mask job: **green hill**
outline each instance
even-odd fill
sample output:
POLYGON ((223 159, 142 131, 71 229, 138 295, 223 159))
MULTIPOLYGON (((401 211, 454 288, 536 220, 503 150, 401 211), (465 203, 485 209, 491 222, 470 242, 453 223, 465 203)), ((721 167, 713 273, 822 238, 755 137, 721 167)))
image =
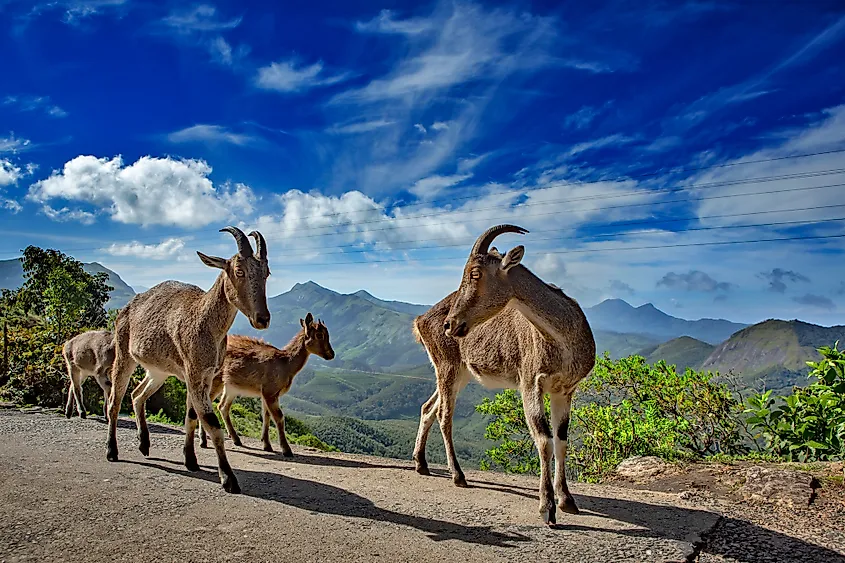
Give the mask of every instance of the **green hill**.
POLYGON ((709 357, 716 347, 712 345, 690 337, 684 336, 663 343, 640 350, 638 354, 646 358, 649 363, 655 363, 660 360, 665 360, 667 364, 676 366, 679 371, 683 371, 687 368, 700 369, 705 360, 709 357))
POLYGON ((800 321, 768 320, 743 329, 714 349, 710 356, 703 362, 702 369, 715 370, 725 373, 731 371, 739 376, 742 383, 750 388, 758 388, 762 382, 768 390, 783 391, 790 389, 794 385, 804 385, 807 381, 805 377, 809 370, 805 361, 818 359, 817 348, 839 341, 845 341, 845 326, 823 327, 800 321))
MULTIPOLYGON (((344 295, 310 282, 295 285, 290 291, 268 299, 268 304, 272 317, 270 328, 262 331, 253 330, 246 319, 239 313, 231 332, 261 337, 272 344, 280 347, 286 344, 301 327, 299 321, 309 312, 326 323, 330 333, 331 343, 338 357, 330 365, 355 369, 379 371, 403 371, 429 362, 423 349, 414 339, 411 329, 415 315, 390 309, 357 295, 344 295)), ((325 363, 318 359, 313 359, 317 363, 325 363)))

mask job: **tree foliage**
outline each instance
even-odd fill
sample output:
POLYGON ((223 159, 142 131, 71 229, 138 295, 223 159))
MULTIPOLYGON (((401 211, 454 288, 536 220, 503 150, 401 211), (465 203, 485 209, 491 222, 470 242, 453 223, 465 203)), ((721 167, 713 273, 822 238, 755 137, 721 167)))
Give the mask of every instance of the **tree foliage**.
POLYGON ((28 246, 23 252, 22 264, 25 277, 25 281, 15 297, 16 303, 20 305, 24 313, 34 312, 43 314, 47 325, 55 331, 58 340, 62 340, 87 328, 98 328, 105 327, 107 322, 107 314, 104 307, 109 298, 109 293, 113 288, 107 285, 108 276, 104 273, 90 274, 85 271, 81 262, 57 250, 28 246))
POLYGON ((766 442, 767 449, 789 461, 829 461, 845 459, 845 351, 838 350, 838 342, 832 347, 818 348, 821 358, 818 362, 807 362, 811 370, 809 378, 816 380, 805 388, 794 388, 791 395, 774 398, 771 390, 748 398, 749 423, 766 442))

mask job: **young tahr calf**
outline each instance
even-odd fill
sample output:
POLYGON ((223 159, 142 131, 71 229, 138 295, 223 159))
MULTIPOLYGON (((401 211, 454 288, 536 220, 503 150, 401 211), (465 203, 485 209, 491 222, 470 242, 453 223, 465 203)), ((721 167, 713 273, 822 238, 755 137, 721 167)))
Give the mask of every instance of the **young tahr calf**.
POLYGON ((115 355, 113 334, 109 331, 90 331, 76 336, 70 339, 64 344, 62 352, 68 371, 69 381, 68 397, 65 412, 68 419, 72 416, 73 404, 75 399, 78 413, 81 418, 86 418, 86 410, 83 400, 83 383, 89 376, 93 376, 103 391, 104 397, 103 415, 107 418, 108 414, 108 400, 111 390, 110 372, 115 355))
MULTIPOLYGON (((285 435, 284 416, 279 404, 280 397, 289 391, 295 376, 305 365, 310 354, 315 354, 326 360, 332 360, 335 355, 329 340, 329 333, 323 321, 314 322, 312 314, 308 313, 305 319, 300 319, 301 329, 285 347, 280 349, 262 341, 240 335, 229 335, 227 339, 227 349, 221 372, 215 378, 212 385, 211 399, 221 396, 219 405, 227 430, 235 445, 242 445, 230 417, 230 410, 234 399, 240 396, 261 397, 263 415, 262 440, 265 451, 273 451, 269 440, 269 428, 270 416, 274 420, 279 436, 280 446, 285 457, 293 455, 285 435)), ((206 447, 206 436, 201 428, 201 447, 206 447)))

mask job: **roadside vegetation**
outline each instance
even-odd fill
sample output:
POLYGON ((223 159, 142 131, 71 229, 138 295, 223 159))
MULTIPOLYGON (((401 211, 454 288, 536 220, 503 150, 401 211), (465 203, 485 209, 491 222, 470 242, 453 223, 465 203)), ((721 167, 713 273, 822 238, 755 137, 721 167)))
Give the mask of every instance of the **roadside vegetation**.
MULTIPOLYGON (((745 399, 720 378, 718 373, 687 369, 682 372, 662 361, 649 365, 643 357, 635 355, 615 361, 605 357, 599 358, 592 373, 580 386, 572 413, 569 454, 577 479, 596 482, 612 473, 622 460, 632 456, 656 456, 669 461, 725 461, 741 459, 808 462, 845 460, 845 353, 835 346, 818 349, 821 359, 807 363, 811 369, 808 387, 794 387, 791 394, 774 397, 771 391, 756 393, 745 399)), ((521 398, 516 391, 507 390, 479 404, 476 410, 492 417, 484 436, 497 444, 487 450, 481 468, 517 473, 539 473, 539 462, 524 416, 521 398)))

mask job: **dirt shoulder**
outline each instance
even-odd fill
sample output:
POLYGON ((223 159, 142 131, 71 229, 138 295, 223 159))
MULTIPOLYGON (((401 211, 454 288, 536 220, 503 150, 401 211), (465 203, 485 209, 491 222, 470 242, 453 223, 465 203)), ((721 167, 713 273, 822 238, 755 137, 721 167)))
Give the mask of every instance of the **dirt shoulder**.
POLYGON ((198 449, 201 472, 190 473, 181 465, 183 436, 178 429, 153 425, 151 458, 144 458, 135 447, 134 421, 122 419, 118 435, 121 463, 105 462, 105 424, 101 419, 67 420, 59 416, 0 409, 0 561, 276 561, 280 559, 315 561, 555 561, 845 561, 845 543, 831 545, 787 531, 779 531, 729 511, 729 501, 681 500, 676 492, 657 492, 626 487, 573 484, 572 490, 584 514, 578 516, 560 515, 558 529, 543 528, 537 514, 536 478, 467 471, 471 489, 455 488, 443 468, 434 468, 435 477, 417 476, 410 462, 345 454, 331 454, 295 447, 292 460, 261 451, 251 439, 245 448, 230 447, 230 458, 244 493, 230 496, 219 487, 213 452, 198 449), (722 542, 719 529, 732 530, 737 542, 722 542))

